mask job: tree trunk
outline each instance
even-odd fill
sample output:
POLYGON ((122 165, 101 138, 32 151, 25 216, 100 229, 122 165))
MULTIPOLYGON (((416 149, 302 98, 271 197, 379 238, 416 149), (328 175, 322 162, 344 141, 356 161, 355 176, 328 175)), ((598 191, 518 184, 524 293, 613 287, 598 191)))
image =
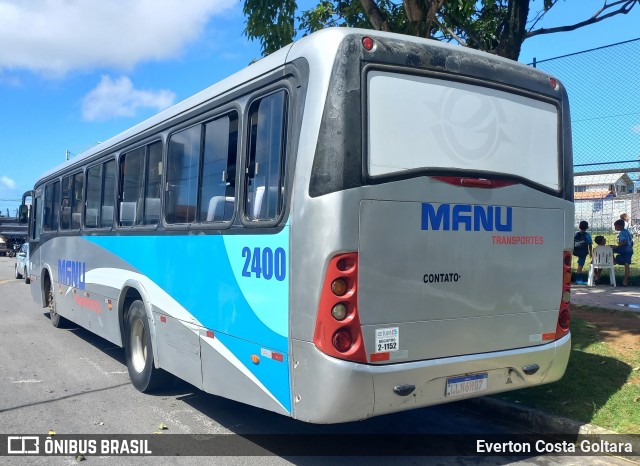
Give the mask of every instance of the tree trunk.
POLYGON ((437 11, 441 8, 445 0, 404 0, 403 3, 404 7, 410 26, 410 32, 415 35, 420 37, 431 38, 431 32, 436 16, 437 11))
POLYGON ((514 60, 517 60, 520 54, 522 44, 526 36, 526 25, 529 9, 530 0, 509 0, 507 14, 499 32, 499 38, 497 47, 493 51, 494 54, 514 60))

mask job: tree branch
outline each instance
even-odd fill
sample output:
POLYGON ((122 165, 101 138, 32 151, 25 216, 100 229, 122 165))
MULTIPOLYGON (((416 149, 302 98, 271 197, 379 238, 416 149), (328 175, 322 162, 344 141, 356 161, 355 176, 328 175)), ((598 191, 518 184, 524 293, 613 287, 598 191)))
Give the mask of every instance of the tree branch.
POLYGON ((530 31, 525 34, 525 38, 533 37, 537 35, 572 31, 588 25, 597 23, 610 17, 620 14, 627 14, 640 0, 619 0, 610 4, 605 3, 602 8, 595 13, 591 18, 571 25, 551 28, 546 29, 542 28, 532 31, 530 31), (600 16, 604 11, 616 6, 618 5, 623 5, 616 10, 600 16))
POLYGON ((538 12, 535 17, 531 20, 531 25, 530 29, 533 29, 538 22, 542 20, 545 15, 551 10, 551 8, 557 4, 559 0, 553 0, 552 4, 546 9, 544 9, 538 12))
POLYGON ((442 31, 447 33, 456 41, 462 46, 467 47, 468 45, 466 41, 455 33, 452 29, 445 25, 441 23, 438 19, 439 18, 434 18, 434 21, 439 27, 442 31))
POLYGON ((391 32, 391 29, 388 20, 384 16, 381 11, 373 0, 360 0, 365 16, 368 18, 375 30, 391 32))

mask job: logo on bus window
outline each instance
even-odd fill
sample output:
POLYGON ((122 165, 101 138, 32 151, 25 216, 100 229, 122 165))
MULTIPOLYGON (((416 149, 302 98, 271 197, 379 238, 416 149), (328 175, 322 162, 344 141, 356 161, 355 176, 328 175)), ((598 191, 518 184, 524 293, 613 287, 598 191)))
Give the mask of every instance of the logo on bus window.
POLYGON ((513 230, 512 219, 512 207, 459 204, 436 204, 437 208, 432 203, 422 203, 422 217, 421 230, 470 231, 492 231, 509 232, 513 230))
POLYGON ((61 284, 84 290, 85 288, 86 264, 85 262, 75 261, 62 259, 58 259, 58 282, 61 284))

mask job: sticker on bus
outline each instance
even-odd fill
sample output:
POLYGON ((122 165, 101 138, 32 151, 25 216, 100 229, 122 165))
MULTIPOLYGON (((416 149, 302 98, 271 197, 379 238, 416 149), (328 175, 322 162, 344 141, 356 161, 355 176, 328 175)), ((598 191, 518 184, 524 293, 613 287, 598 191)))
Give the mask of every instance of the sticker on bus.
POLYGON ((386 352, 397 351, 399 348, 399 327, 394 327, 392 328, 376 329, 375 338, 376 336, 375 342, 376 352, 386 352))

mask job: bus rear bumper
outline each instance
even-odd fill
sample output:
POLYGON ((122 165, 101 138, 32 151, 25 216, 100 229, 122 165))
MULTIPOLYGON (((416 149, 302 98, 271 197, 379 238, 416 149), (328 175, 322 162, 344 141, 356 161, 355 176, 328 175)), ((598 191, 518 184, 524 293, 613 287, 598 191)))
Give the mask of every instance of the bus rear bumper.
POLYGON ((368 365, 339 360, 325 355, 309 342, 293 341, 293 417, 304 421, 316 423, 334 423, 354 421, 380 415, 455 401, 549 383, 559 380, 565 372, 571 348, 571 339, 569 335, 550 344, 504 351, 387 365, 368 365), (447 380, 465 375, 477 375, 481 379, 486 379, 486 383, 482 383, 482 391, 472 392, 463 390, 461 394, 447 396, 447 380), (399 387, 405 388, 404 395, 398 395, 399 387), (536 366, 537 370, 531 374, 531 368, 536 366))

